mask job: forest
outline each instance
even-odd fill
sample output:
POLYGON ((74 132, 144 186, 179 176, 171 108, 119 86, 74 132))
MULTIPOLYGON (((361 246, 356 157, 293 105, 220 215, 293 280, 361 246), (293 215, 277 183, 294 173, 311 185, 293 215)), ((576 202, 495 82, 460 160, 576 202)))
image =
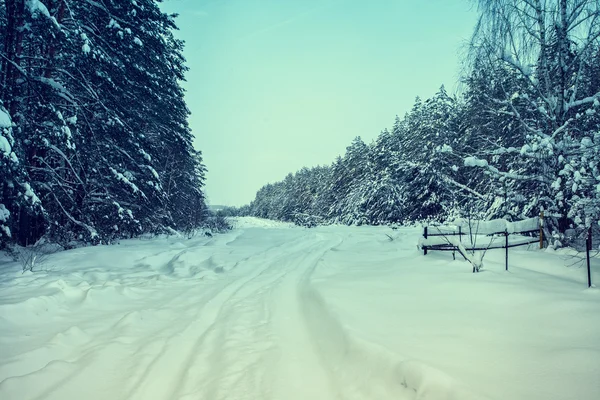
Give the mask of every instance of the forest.
MULTIPOLYGON (((282 181, 263 186, 250 204, 224 214, 248 215, 309 225, 330 223, 355 224, 380 224, 443 221, 460 216, 516 219, 534 216, 543 211, 555 232, 591 226, 600 220, 600 3, 595 0, 477 0, 479 16, 463 62, 463 75, 457 93, 449 94, 443 86, 431 99, 416 98, 413 108, 368 144, 357 136, 342 155, 328 165, 306 168, 286 176, 282 181)), ((182 86, 187 71, 182 42, 175 37, 175 16, 164 14, 154 0, 116 1, 0 0, 0 248, 11 244, 30 245, 44 239, 66 246, 73 242, 104 243, 141 234, 192 230, 210 221, 203 190, 206 170, 201 152, 194 148, 182 86)))
POLYGON ((43 239, 68 247, 72 242, 105 243, 142 234, 189 230, 201 226, 209 218, 203 192, 205 173, 201 152, 194 149, 192 133, 187 121, 189 113, 181 84, 187 69, 183 55, 183 42, 174 37, 175 17, 162 13, 155 0, 115 1, 26 0, 0 0, 0 168, 0 249, 10 244, 31 245, 43 239))
POLYGON ((600 219, 600 2, 593 0, 482 0, 477 2, 480 16, 470 41, 458 94, 450 95, 443 86, 433 97, 423 100, 417 97, 411 110, 402 117, 397 116, 391 128, 383 130, 372 143, 366 143, 358 136, 332 164, 308 168, 287 175, 283 181, 264 185, 249 205, 229 210, 230 214, 254 216, 298 223, 309 226, 326 223, 367 224, 413 223, 423 221, 445 221, 454 217, 503 218, 510 220, 536 216, 543 210, 553 232, 563 232, 569 228, 589 227, 600 219))

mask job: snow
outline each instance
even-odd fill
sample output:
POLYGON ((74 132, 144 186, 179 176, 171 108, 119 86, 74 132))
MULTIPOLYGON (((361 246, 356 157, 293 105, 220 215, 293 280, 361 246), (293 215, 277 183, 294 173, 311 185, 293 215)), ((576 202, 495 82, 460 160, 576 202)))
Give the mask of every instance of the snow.
POLYGON ((540 219, 536 217, 518 221, 510 222, 504 219, 486 220, 487 221, 469 220, 460 218, 453 220, 451 224, 439 226, 428 226, 429 233, 454 233, 459 232, 459 226, 463 233, 470 233, 484 235, 489 235, 497 233, 502 233, 506 231, 510 234, 527 232, 539 229, 540 223, 540 219))
POLYGON ((121 27, 119 23, 115 20, 111 18, 108 25, 106 26, 109 28, 121 29, 121 27))
POLYGON ((540 218, 531 218, 526 220, 511 222, 507 223, 507 229, 509 233, 514 233, 530 231, 539 229, 540 223, 540 218))
POLYGON ((6 207, 4 204, 0 203, 0 222, 6 222, 10 216, 10 212, 6 207))
MULTIPOLYGON (((309 229, 253 218, 235 220, 236 229, 226 234, 188 239, 178 236, 126 240, 117 245, 89 247, 48 255, 36 272, 21 273, 20 264, 0 260, 0 397, 4 399, 201 399, 376 399, 467 400, 480 399, 600 399, 600 314, 600 291, 586 288, 585 269, 573 264, 576 255, 549 251, 510 249, 510 272, 504 272, 504 250, 487 252, 484 271, 474 275, 469 264, 437 251, 424 257, 415 246, 421 228, 354 227, 332 226, 309 229)), ((593 279, 600 279, 600 260, 593 259, 593 279)))
MULTIPOLYGON (((460 239, 458 235, 430 236, 426 239, 421 236, 418 239, 417 244, 420 249, 424 246, 447 245, 452 245, 458 247, 466 257, 466 254, 467 249, 475 247, 476 248, 486 247, 493 248, 499 248, 504 246, 506 242, 506 238, 503 236, 489 236, 478 234, 469 235, 467 230, 467 235, 460 239), (470 244, 472 239, 472 245, 470 244)), ((536 239, 530 236, 516 235, 509 235, 508 240, 509 246, 524 244, 529 244, 534 241, 537 243, 536 239)))
POLYGON ((42 14, 46 18, 50 19, 54 26, 60 29, 60 25, 55 17, 51 16, 49 11, 45 5, 39 0, 27 0, 26 5, 29 11, 33 18, 36 18, 38 14, 42 14))
POLYGON ((240 218, 232 219, 230 223, 234 228, 238 229, 249 228, 247 227, 254 228, 258 227, 263 228, 292 228, 296 226, 292 223, 289 223, 271 220, 252 217, 246 217, 240 218))
POLYGON ((24 196, 29 199, 29 200, 32 204, 36 204, 40 203, 40 201, 36 194, 33 191, 30 185, 27 182, 22 184, 22 186, 25 191, 24 196))
POLYGON ((121 173, 111 167, 109 167, 109 169, 116 178, 130 187, 133 191, 135 193, 139 192, 139 188, 130 180, 133 176, 129 171, 125 171, 125 173, 121 173))
POLYGON ((0 129, 5 128, 10 128, 12 124, 10 116, 6 110, 2 107, 0 105, 0 129))
POLYGON ((43 77, 36 77, 39 81, 48 85, 64 96, 63 97, 68 100, 72 97, 68 90, 60 83, 54 80, 54 79, 43 77))
POLYGON ((5 157, 9 157, 12 151, 12 147, 8 141, 4 136, 0 135, 0 151, 5 157))
POLYGON ((477 157, 466 157, 464 160, 464 166, 471 167, 484 167, 488 166, 488 162, 486 160, 475 158, 477 157))
POLYGON ((32 15, 37 15, 35 14, 40 13, 46 17, 50 18, 51 17, 49 12, 47 8, 41 1, 37 0, 27 0, 26 4, 29 10, 32 15))
POLYGON ((62 125, 62 130, 67 140, 71 140, 72 138, 72 133, 69 127, 65 125, 63 127, 62 125))
POLYGON ((452 153, 453 151, 453 149, 450 145, 446 144, 445 144, 440 147, 438 147, 438 151, 442 153, 452 153))
POLYGON ((4 107, 0 106, 0 155, 9 158, 14 162, 16 162, 16 155, 12 151, 12 147, 9 141, 10 136, 10 129, 12 125, 11 117, 10 116, 4 107), (5 137, 6 134, 9 137, 5 137))
POLYGON ((146 160, 150 162, 152 161, 152 157, 145 151, 143 149, 139 149, 141 155, 142 153, 142 155, 146 160))
POLYGON ((159 175, 155 169, 151 166, 147 165, 149 166, 147 166, 148 168, 151 172, 155 178, 155 179, 159 180, 160 179, 159 175))

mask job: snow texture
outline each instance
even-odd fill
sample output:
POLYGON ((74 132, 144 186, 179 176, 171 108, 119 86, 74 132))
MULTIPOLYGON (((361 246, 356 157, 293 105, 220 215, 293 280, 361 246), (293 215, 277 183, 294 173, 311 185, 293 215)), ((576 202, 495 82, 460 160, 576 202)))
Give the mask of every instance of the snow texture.
POLYGON ((37 15, 35 14, 40 13, 46 17, 50 18, 51 17, 49 12, 47 8, 41 1, 37 0, 27 0, 26 5, 32 15, 37 15))
POLYGON ((540 226, 540 218, 529 218, 524 220, 511 222, 504 219, 498 219, 486 221, 471 220, 458 218, 454 220, 451 224, 439 226, 428 226, 429 233, 435 233, 450 234, 459 232, 459 228, 462 233, 468 234, 489 235, 507 232, 511 234, 529 232, 538 230, 540 226))
MULTIPOLYGON (((462 231, 465 232, 473 231, 483 235, 486 235, 508 231, 509 234, 539 230, 539 218, 530 218, 520 221, 510 222, 504 219, 498 219, 487 221, 476 221, 464 219, 456 219, 453 223, 456 227, 461 226, 462 231)), ((451 227, 448 229, 455 229, 451 227)))
MULTIPOLYGON (((456 400, 494 399, 529 400, 599 399, 600 354, 600 294, 597 289, 586 289, 584 268, 565 266, 565 253, 511 250, 511 273, 504 272, 504 251, 488 251, 485 273, 471 274, 469 264, 442 253, 423 256, 413 246, 421 232, 419 228, 355 227, 332 226, 306 229, 269 221, 246 218, 237 220, 233 232, 212 237, 200 236, 188 240, 181 236, 121 241, 120 245, 90 247, 50 255, 37 273, 22 273, 20 264, 0 259, 0 399, 180 399, 249 399, 456 400)), ((593 278, 600 278, 600 260, 593 259, 593 278)))
POLYGON ((6 222, 10 216, 10 211, 6 208, 4 204, 0 203, 0 222, 6 222))
POLYGON ((470 156, 471 157, 466 157, 464 160, 464 166, 471 167, 484 167, 488 166, 488 162, 485 160, 470 156))
POLYGON ((23 183, 22 186, 24 190, 24 195, 32 204, 36 204, 40 202, 39 198, 37 196, 33 191, 29 183, 23 183))
POLYGON ((9 157, 12 151, 12 147, 8 141, 4 136, 0 135, 0 151, 5 157, 9 157))
POLYGON ((130 180, 131 174, 126 171, 125 174, 121 173, 114 169, 114 168, 110 167, 109 169, 118 180, 124 183, 130 187, 133 191, 135 193, 139 192, 139 188, 130 180), (126 176, 129 175, 130 177, 126 176))
POLYGON ((10 116, 6 110, 2 107, 0 107, 0 129, 5 128, 10 128, 12 124, 10 116))
POLYGON ((60 25, 56 19, 56 18, 52 16, 46 6, 39 0, 27 0, 26 5, 29 11, 33 18, 36 18, 40 14, 49 19, 53 24, 56 28, 60 29, 60 25))

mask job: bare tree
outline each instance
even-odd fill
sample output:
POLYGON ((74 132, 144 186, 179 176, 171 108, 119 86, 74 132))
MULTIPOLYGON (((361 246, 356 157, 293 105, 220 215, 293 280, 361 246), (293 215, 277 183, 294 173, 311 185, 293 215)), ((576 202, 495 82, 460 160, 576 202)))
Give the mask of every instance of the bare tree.
MULTIPOLYGON (((593 60, 600 47, 600 2, 596 0, 477 0, 481 15, 471 42, 471 59, 480 69, 482 65, 490 66, 490 71, 507 70, 524 82, 520 91, 504 88, 503 93, 491 100, 496 112, 510 115, 525 132, 525 145, 520 148, 504 148, 503 152, 535 160, 536 170, 531 174, 500 170, 492 165, 471 160, 471 165, 486 168, 493 173, 508 179, 537 181, 539 189, 550 204, 550 211, 559 215, 560 230, 569 227, 567 221, 574 216, 572 211, 574 199, 582 198, 582 191, 598 183, 598 174, 588 167, 580 168, 579 163, 589 161, 589 146, 596 148, 600 145, 582 126, 581 120, 600 111, 600 86, 590 83, 590 77, 598 72, 593 60), (587 148, 582 144, 592 142, 587 148)), ((583 220, 597 219, 599 207, 591 207, 587 204, 581 208, 583 220)))

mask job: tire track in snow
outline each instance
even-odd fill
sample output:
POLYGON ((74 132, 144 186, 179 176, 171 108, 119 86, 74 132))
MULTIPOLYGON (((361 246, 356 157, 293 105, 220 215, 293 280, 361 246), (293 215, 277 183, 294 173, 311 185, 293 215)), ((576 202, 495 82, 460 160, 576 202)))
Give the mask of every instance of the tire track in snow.
POLYGON ((221 303, 212 323, 195 343, 182 369, 186 372, 177 374, 180 378, 173 386, 178 388, 169 398, 185 400, 198 399, 216 400, 231 399, 313 399, 317 400, 350 399, 354 400, 379 399, 413 399, 416 391, 406 388, 395 374, 394 364, 384 356, 358 346, 347 334, 331 314, 320 296, 310 285, 310 277, 321 259, 327 252, 341 244, 342 239, 321 237, 316 242, 313 234, 267 254, 266 266, 257 274, 246 280, 221 303))
POLYGON ((310 281, 313 273, 326 253, 340 246, 345 238, 328 235, 319 235, 318 239, 328 244, 318 252, 308 252, 300 266, 286 276, 274 293, 273 304, 278 306, 279 316, 276 329, 279 335, 281 356, 278 367, 278 376, 273 398, 278 399, 317 399, 328 400, 339 399, 360 400, 415 399, 415 391, 402 385, 397 376, 395 365, 385 354, 358 344, 343 328, 327 307, 325 302, 318 292, 313 288, 310 281))
POLYGON ((221 312, 204 341, 199 344, 196 355, 189 363, 189 369, 177 397, 183 400, 200 399, 344 399, 386 399, 413 398, 415 393, 391 378, 386 382, 370 370, 381 372, 382 366, 374 367, 379 360, 372 360, 366 365, 355 353, 344 356, 344 349, 348 347, 348 340, 336 321, 331 316, 310 286, 310 276, 321 258, 341 241, 322 239, 316 243, 312 237, 296 250, 269 262, 272 268, 266 268, 243 287, 223 305, 221 312), (365 385, 356 387, 356 378, 365 385))
POLYGON ((271 276, 281 261, 287 257, 288 252, 281 248, 294 248, 306 238, 304 236, 299 239, 276 246, 271 247, 264 251, 247 257, 236 263, 238 267, 243 263, 245 271, 253 266, 258 267, 251 270, 250 277, 242 275, 241 279, 234 280, 218 291, 207 300, 202 300, 203 306, 186 329, 180 334, 168 338, 169 344, 161 354, 159 358, 153 361, 152 366, 145 374, 138 387, 128 394, 127 399, 172 399, 179 398, 185 393, 186 381, 191 375, 189 371, 194 367, 199 357, 206 353, 203 349, 203 344, 227 318, 233 304, 241 298, 251 297, 266 284, 260 282, 257 287, 256 281, 267 278, 267 285, 270 281, 279 279, 279 275, 271 276), (271 259, 266 265, 262 262, 262 258, 271 259), (276 249, 276 256, 266 257, 276 249), (166 374, 172 378, 165 378, 166 374))
MULTIPOLYGON (((307 330, 313 339, 315 347, 336 389, 336 398, 351 400, 365 400, 369 399, 388 400, 490 400, 470 391, 442 372, 416 360, 405 359, 377 345, 367 342, 351 335, 336 318, 328 307, 325 300, 311 284, 311 276, 319 266, 320 260, 305 271, 298 283, 298 293, 307 330)), ((331 249, 337 249, 345 239, 341 238, 340 243, 331 249)))
MULTIPOLYGON (((303 238, 299 238, 265 248, 259 248, 235 263, 253 268, 247 272, 242 267, 237 273, 225 274, 223 278, 207 285, 202 285, 182 279, 170 282, 166 285, 157 286, 153 291, 147 291, 143 302, 131 304, 124 304, 129 310, 100 314, 91 319, 79 319, 78 325, 84 327, 99 320, 108 322, 104 331, 99 331, 94 327, 94 341, 88 345, 70 346, 72 353, 77 355, 65 363, 61 360, 52 360, 36 369, 20 377, 11 377, 0 383, 0 394, 4 387, 15 387, 21 399, 45 398, 70 398, 64 393, 71 393, 79 381, 90 380, 95 382, 99 393, 107 387, 112 385, 121 389, 127 399, 135 391, 135 377, 140 376, 150 379, 151 373, 146 371, 169 369, 173 366, 164 365, 164 358, 168 352, 172 343, 176 343, 181 337, 181 332, 191 332, 194 328, 198 329, 205 308, 213 305, 221 292, 227 293, 231 286, 240 287, 244 285, 248 274, 260 273, 264 259, 273 258, 266 255, 276 249, 292 245, 303 238), (91 376, 102 376, 108 372, 102 369, 101 364, 113 364, 113 370, 121 371, 121 376, 117 377, 118 383, 89 378, 91 376), (141 328, 148 328, 147 320, 166 313, 173 313, 173 318, 161 319, 149 332, 139 332, 141 328), (48 367, 52 369, 51 385, 43 387, 28 384, 49 375, 48 367), (61 363, 76 366, 76 368, 54 368, 53 366, 61 363), (140 360, 140 354, 146 350, 149 354, 140 360), (156 300, 148 301, 155 294, 160 294, 156 300)), ((182 251, 172 249, 157 254, 175 253, 168 262, 173 261, 191 248, 182 251)), ((161 397, 161 390, 147 398, 172 398, 171 396, 161 397)), ((238 235, 223 246, 230 245, 240 236, 238 235)), ((95 397, 92 392, 90 398, 106 398, 103 396, 95 397)), ((158 380, 164 383, 166 379, 162 377, 158 380)), ((113 395, 115 399, 121 395, 113 395)))
POLYGON ((180 394, 182 399, 195 398, 209 399, 270 398, 269 384, 265 370, 265 360, 269 358, 273 351, 270 329, 272 300, 269 294, 290 271, 287 263, 292 256, 306 250, 305 235, 298 242, 276 255, 259 274, 248 281, 222 306, 220 315, 211 328, 205 341, 199 343, 194 355, 189 361, 186 377, 182 381, 180 394))

